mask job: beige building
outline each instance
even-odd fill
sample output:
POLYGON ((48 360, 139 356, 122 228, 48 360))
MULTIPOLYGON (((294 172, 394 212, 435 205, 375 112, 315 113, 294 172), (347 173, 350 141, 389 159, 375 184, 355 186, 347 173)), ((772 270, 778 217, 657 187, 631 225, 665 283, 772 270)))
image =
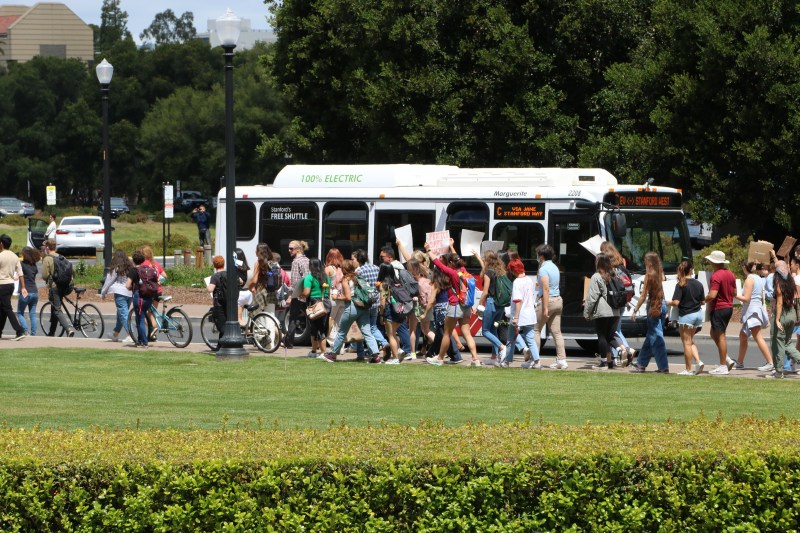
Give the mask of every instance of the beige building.
POLYGON ((66 58, 78 58, 88 63, 93 61, 93 30, 63 3, 38 3, 31 7, 20 5, 0 5, 0 66, 12 62, 25 62, 36 56, 48 56, 66 58))

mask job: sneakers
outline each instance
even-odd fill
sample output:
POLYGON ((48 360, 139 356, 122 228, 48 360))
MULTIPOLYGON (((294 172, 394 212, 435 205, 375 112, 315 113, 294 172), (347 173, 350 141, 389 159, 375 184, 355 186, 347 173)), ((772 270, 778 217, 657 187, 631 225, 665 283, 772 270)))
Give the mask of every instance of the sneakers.
POLYGON ((482 365, 481 361, 477 360, 476 361, 472 361, 470 364, 471 367, 481 367, 482 365))
POLYGON ((369 360, 370 365, 371 364, 378 364, 382 363, 382 357, 378 355, 374 356, 369 360))
POLYGON ((736 361, 735 361, 728 356, 726 356, 726 366, 729 371, 733 369, 736 365, 736 361))
POLYGON ((658 369, 657 368, 656 373, 661 374, 669 374, 669 368, 664 368, 662 369, 658 369))
POLYGON ((307 357, 312 358, 317 358, 319 354, 318 354, 313 350, 308 352, 307 357))
POLYGON ((614 366, 619 367, 621 367, 621 361, 619 357, 615 357, 613 360, 613 362, 614 366))
POLYGON ((384 363, 387 365, 398 365, 400 364, 400 360, 397 358, 391 358, 384 363))
POLYGON ((705 364, 701 361, 695 365, 694 374, 698 375, 702 373, 704 369, 705 364))
POLYGON ((496 366, 498 363, 498 359, 496 358, 490 358, 492 359, 485 360, 483 363, 484 366, 496 366))
POLYGON ((73 329, 71 329, 66 333, 67 337, 72 338, 75 336, 75 330, 73 329))
POLYGON ((322 354, 320 357, 321 360, 332 363, 336 362, 337 355, 336 357, 336 355, 329 352, 328 353, 322 354))
POLYGON ((127 337, 120 342, 124 343, 133 343, 133 339, 129 336, 125 336, 127 337))
POLYGON ((632 371, 636 373, 644 373, 646 370, 646 368, 636 362, 633 362, 631 366, 632 366, 632 371))
POLYGON ((784 376, 785 377, 783 372, 782 372, 773 371, 765 376, 763 376, 767 379, 784 379, 784 376))
POLYGON ((568 368, 568 364, 566 360, 558 360, 548 366, 550 367, 549 368, 558 370, 559 369, 566 369, 568 368))
POLYGON ((764 365, 759 367, 758 366, 758 371, 765 372, 771 372, 775 370, 773 364, 768 363, 764 365))
POLYGON ((539 360, 531 360, 533 361, 528 361, 522 364, 522 368, 525 369, 541 369, 542 367, 539 360))
POLYGON ((505 362, 501 362, 498 364, 494 366, 497 366, 499 368, 510 368, 510 367, 509 363, 505 362))
POLYGON ((735 362, 734 368, 738 370, 741 370, 745 368, 743 363, 735 362))
POLYGON ((688 370, 685 369, 678 373, 678 375, 694 375, 694 372, 689 370, 688 370))
POLYGON ((711 375, 727 375, 729 374, 729 370, 728 366, 724 365, 719 365, 713 370, 709 371, 710 376, 711 375))
POLYGON ((434 356, 425 357, 428 364, 435 366, 442 366, 443 362, 436 357, 434 356))
POLYGON ((531 351, 529 348, 525 347, 522 353, 523 353, 524 361, 526 361, 530 360, 531 356, 531 351))
POLYGON ((121 342, 121 340, 119 337, 119 332, 114 332, 112 331, 109 335, 109 339, 113 342, 121 342))
POLYGON ((627 367, 628 366, 632 363, 634 356, 635 352, 632 348, 628 348, 626 351, 626 358, 622 365, 623 367, 627 367))
POLYGON ((22 332, 17 334, 13 339, 14 341, 18 341, 23 339, 28 336, 27 335, 24 331, 22 332))

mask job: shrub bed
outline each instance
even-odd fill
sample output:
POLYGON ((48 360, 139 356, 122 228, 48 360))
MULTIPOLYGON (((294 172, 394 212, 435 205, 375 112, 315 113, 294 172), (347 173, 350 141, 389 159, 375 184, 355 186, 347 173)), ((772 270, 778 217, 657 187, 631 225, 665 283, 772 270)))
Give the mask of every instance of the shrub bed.
POLYGON ((522 424, 449 428, 438 425, 368 428, 334 427, 326 431, 249 429, 213 431, 33 431, 6 429, 0 436, 0 527, 4 530, 136 530, 491 531, 677 531, 786 531, 797 527, 800 511, 800 426, 797 421, 744 419, 731 422, 700 420, 684 424, 591 426, 573 427, 522 424))

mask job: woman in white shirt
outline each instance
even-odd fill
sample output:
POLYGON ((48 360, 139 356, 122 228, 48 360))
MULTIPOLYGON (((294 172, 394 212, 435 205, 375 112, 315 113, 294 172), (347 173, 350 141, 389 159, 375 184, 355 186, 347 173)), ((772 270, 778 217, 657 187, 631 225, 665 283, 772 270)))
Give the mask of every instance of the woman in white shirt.
POLYGON ((539 355, 535 337, 535 326, 537 321, 535 304, 536 298, 535 288, 532 279, 526 276, 523 263, 516 259, 509 262, 507 269, 515 276, 513 283, 511 302, 511 322, 509 326, 505 357, 499 366, 506 369, 513 360, 515 339, 519 334, 531 354, 531 360, 522 367, 527 368, 540 369, 539 355))

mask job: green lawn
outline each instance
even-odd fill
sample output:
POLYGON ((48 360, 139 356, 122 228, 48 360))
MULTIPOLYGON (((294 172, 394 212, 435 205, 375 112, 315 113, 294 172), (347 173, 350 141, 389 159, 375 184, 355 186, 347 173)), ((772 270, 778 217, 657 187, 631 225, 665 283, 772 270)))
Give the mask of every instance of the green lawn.
MULTIPOLYGON (((163 234, 162 224, 158 222, 136 223, 124 223, 116 220, 112 220, 113 233, 112 238, 114 242, 126 240, 136 240, 161 241, 163 234)), ((0 224, 0 233, 5 233, 11 236, 13 250, 19 250, 27 244, 27 226, 13 226, 0 224)), ((196 244, 198 237, 196 224, 189 222, 180 222, 170 224, 170 233, 185 235, 191 243, 196 244)), ((212 240, 216 229, 212 228, 212 240)), ((168 250, 168 254, 172 255, 172 250, 168 250)), ((156 253, 160 253, 160 248, 156 253)))
POLYGON ((13 427, 84 428, 93 426, 191 429, 243 425, 288 428, 322 428, 341 423, 358 426, 391 423, 414 425, 425 419, 452 425, 479 422, 493 423, 528 419, 563 424, 604 423, 623 420, 635 422, 695 419, 699 415, 729 419, 749 414, 762 418, 797 417, 795 406, 786 400, 800 393, 800 379, 775 382, 759 379, 668 376, 649 374, 535 371, 433 367, 422 365, 391 367, 353 363, 330 364, 315 360, 252 356, 246 363, 217 363, 213 356, 189 353, 165 353, 127 348, 111 351, 9 349, 6 342, 0 360, 0 422, 13 427))

